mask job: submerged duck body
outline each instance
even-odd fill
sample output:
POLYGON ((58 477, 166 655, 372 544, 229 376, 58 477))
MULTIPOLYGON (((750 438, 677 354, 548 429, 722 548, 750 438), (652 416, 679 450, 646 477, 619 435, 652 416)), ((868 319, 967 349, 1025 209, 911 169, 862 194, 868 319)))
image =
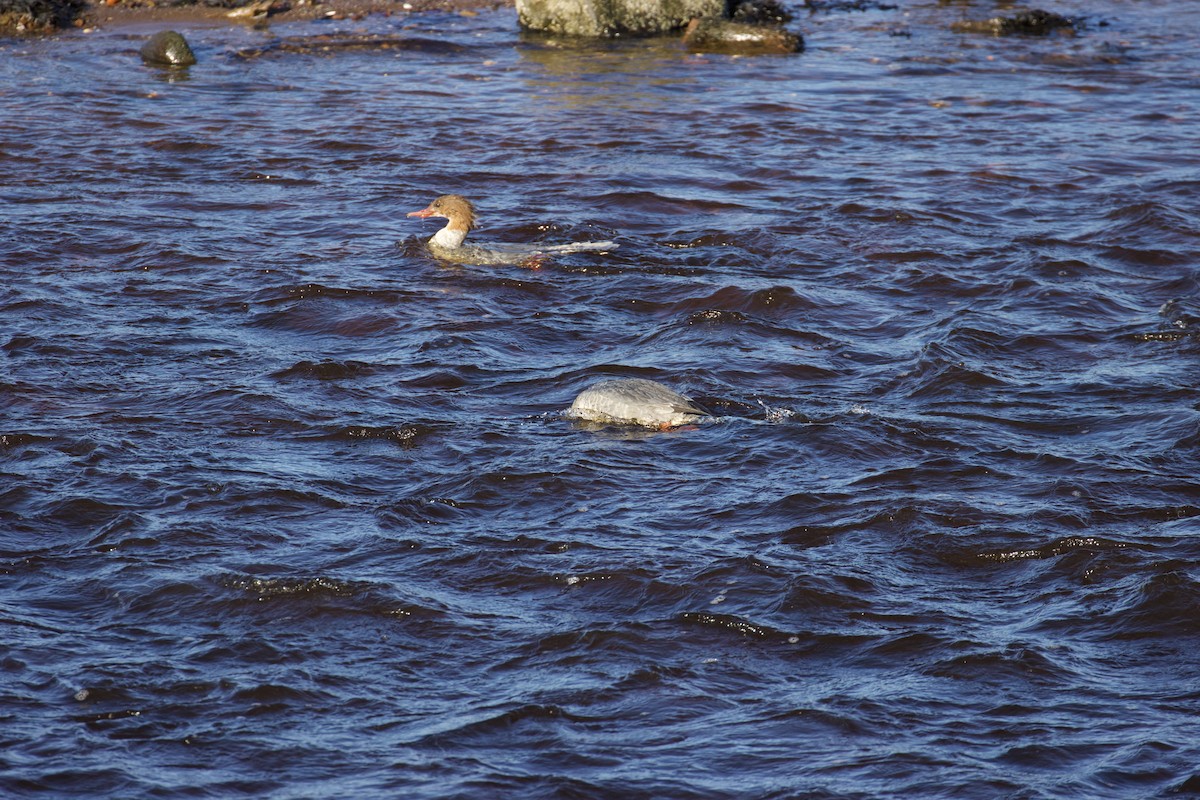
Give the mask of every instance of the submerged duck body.
POLYGON ((579 419, 602 423, 641 426, 655 428, 672 428, 697 422, 709 415, 689 398, 660 383, 646 379, 633 378, 606 380, 589 387, 576 397, 566 415, 579 419))
POLYGON ((536 264, 540 259, 553 255, 589 251, 608 251, 618 248, 617 244, 610 241, 574 243, 558 245, 539 245, 507 243, 465 244, 466 236, 476 227, 476 212, 472 203, 462 195, 451 194, 438 197, 424 209, 408 213, 407 217, 447 219, 447 224, 428 241, 428 249, 437 258, 462 264, 483 265, 513 264, 520 265, 536 264))

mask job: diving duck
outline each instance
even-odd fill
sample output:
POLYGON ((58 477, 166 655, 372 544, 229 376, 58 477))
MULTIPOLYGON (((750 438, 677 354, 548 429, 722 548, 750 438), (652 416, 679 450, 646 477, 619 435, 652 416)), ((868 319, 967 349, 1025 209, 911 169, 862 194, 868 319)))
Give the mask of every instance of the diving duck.
POLYGON ((607 252, 620 246, 612 241, 572 243, 557 245, 504 243, 465 244, 466 237, 476 225, 476 213, 473 204, 461 195, 449 194, 438 197, 424 209, 408 213, 407 217, 430 218, 444 218, 448 222, 428 242, 428 249, 437 258, 462 264, 483 265, 511 264, 536 267, 546 258, 554 255, 590 251, 607 252))

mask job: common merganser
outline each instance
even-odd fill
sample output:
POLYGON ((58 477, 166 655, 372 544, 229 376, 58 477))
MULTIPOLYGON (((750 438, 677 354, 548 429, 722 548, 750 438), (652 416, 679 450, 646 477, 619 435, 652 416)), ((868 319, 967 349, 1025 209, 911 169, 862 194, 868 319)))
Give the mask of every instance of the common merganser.
POLYGON ((660 383, 646 379, 629 378, 605 380, 586 389, 576 397, 566 414, 571 417, 594 422, 651 427, 663 430, 697 422, 710 415, 690 399, 660 383))
POLYGON ((517 264, 536 267, 545 256, 587 251, 610 251, 620 246, 613 241, 571 243, 558 245, 488 243, 483 245, 464 245, 465 237, 475 227, 476 219, 474 205, 462 195, 448 194, 437 198, 424 209, 408 213, 408 217, 428 218, 433 217, 448 219, 448 223, 428 241, 428 249, 437 258, 458 263, 478 265, 517 264))

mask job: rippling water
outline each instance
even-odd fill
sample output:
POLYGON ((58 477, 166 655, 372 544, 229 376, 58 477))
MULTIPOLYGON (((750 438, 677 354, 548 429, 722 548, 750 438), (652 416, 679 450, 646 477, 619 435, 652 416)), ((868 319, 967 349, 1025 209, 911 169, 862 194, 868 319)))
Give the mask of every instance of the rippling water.
POLYGON ((1086 18, 1076 36, 1004 39, 951 33, 950 22, 995 12, 993 5, 920 3, 802 15, 809 51, 798 57, 691 56, 670 42, 622 42, 591 50, 517 36, 512 11, 187 32, 201 63, 182 75, 139 65, 140 29, 0 43, 0 626, 0 785, 5 795, 116 797, 1128 798, 1200 793, 1200 568, 1197 393, 1200 228, 1200 21, 1185 0, 1105 0, 1055 9, 1086 18), (451 190, 477 200, 484 240, 620 240, 615 253, 568 255, 539 269, 443 266, 421 250, 434 226, 402 215, 451 190), (669 433, 579 429, 559 415, 578 390, 608 376, 654 377, 719 409, 720 423, 669 433), (405 38, 386 48, 279 47, 280 39, 335 32, 405 38))

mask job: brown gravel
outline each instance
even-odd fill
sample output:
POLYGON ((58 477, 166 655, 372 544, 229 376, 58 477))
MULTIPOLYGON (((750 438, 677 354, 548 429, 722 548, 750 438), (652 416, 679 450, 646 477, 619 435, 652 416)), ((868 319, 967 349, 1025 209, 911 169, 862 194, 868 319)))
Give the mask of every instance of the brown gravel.
POLYGON ((153 25, 180 27, 209 27, 230 24, 247 24, 265 20, 272 22, 306 21, 325 17, 357 19, 373 14, 391 15, 436 11, 448 11, 469 15, 485 10, 513 6, 513 0, 264 0, 258 3, 251 2, 238 8, 223 8, 198 5, 176 6, 159 6, 152 0, 89 0, 85 12, 76 23, 76 27, 137 27, 153 25))

